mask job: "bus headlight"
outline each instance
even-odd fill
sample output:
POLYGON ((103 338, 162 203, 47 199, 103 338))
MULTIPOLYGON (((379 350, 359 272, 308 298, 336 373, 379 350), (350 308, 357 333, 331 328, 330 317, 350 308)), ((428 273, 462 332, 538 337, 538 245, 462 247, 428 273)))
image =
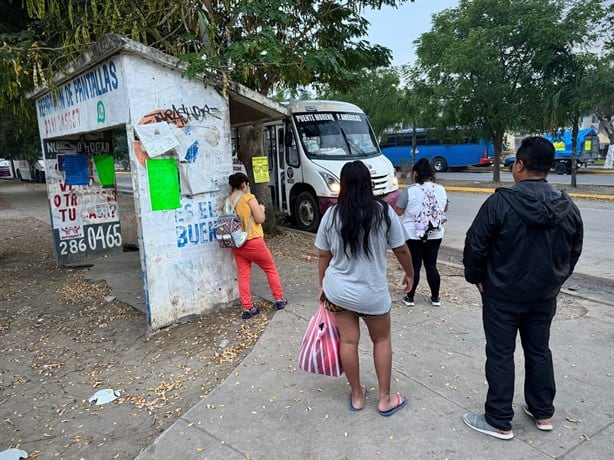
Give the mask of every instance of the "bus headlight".
POLYGON ((398 188, 399 184, 399 181, 397 176, 395 175, 391 178, 391 182, 394 187, 398 188))
POLYGON ((331 193, 338 195, 338 194, 340 190, 340 184, 337 178, 334 176, 330 174, 324 172, 320 172, 320 174, 324 180, 331 193))

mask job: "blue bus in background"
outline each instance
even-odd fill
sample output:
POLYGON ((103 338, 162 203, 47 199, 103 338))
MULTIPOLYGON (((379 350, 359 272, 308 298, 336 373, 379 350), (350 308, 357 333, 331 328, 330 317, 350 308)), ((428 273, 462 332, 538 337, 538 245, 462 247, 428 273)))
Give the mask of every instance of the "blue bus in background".
MULTIPOLYGON (((466 130, 449 128, 449 136, 441 137, 437 135, 438 131, 415 128, 416 140, 416 151, 415 162, 424 157, 430 161, 436 172, 444 172, 450 169, 464 169, 470 166, 489 166, 493 164, 494 150, 493 144, 470 135, 466 130)), ((392 163, 397 171, 404 167, 409 167, 412 163, 412 140, 414 133, 414 129, 405 129, 397 131, 385 133, 383 141, 380 146, 382 152, 392 163)))

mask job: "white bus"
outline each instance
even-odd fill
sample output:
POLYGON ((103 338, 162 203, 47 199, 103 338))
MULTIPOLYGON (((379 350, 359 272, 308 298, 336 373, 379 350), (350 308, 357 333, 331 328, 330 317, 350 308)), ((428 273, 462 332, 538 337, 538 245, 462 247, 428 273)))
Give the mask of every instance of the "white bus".
POLYGON ((264 152, 268 157, 271 193, 274 205, 292 218, 298 228, 306 231, 315 232, 326 209, 338 200, 340 170, 347 161, 362 160, 371 172, 374 194, 393 205, 398 197, 398 182, 393 165, 381 152, 367 117, 359 107, 345 102, 306 100, 287 103, 291 114, 289 119, 265 125, 264 138, 264 152))

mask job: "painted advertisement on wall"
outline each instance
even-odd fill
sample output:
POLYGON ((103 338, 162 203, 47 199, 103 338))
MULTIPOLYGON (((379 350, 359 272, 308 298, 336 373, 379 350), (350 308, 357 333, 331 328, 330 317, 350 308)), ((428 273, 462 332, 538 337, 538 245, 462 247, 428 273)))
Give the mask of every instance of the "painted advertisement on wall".
POLYGON ((126 103, 126 91, 122 65, 117 58, 111 58, 99 64, 93 68, 60 85, 55 94, 49 92, 36 100, 36 107, 41 138, 51 138, 80 133, 96 131, 124 123, 128 118, 128 107, 126 103))
POLYGON ((59 264, 64 265, 111 252, 122 250, 122 236, 114 178, 114 166, 111 133, 107 131, 102 133, 84 135, 79 138, 55 140, 47 139, 43 141, 53 238, 56 257, 59 264))

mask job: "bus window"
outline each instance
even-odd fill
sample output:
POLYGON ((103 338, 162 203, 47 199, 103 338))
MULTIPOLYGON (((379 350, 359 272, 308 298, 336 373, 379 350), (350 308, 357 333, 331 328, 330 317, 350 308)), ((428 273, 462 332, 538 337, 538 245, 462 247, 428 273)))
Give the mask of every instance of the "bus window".
POLYGON ((427 145, 427 139, 425 134, 421 133, 418 133, 416 137, 416 146, 423 146, 427 145))
POLYGON ((398 136, 396 135, 387 135, 381 145, 383 147, 392 147, 398 145, 398 136))
POLYGON ((299 153, 296 145, 296 141, 289 124, 286 124, 285 139, 287 162, 288 166, 295 167, 300 167, 299 153))
MULTIPOLYGON (((279 145, 278 160, 278 164, 283 170, 284 166, 284 162, 285 144, 280 141, 278 145, 279 145)), ((279 127, 278 132, 278 137, 280 140, 284 138, 284 129, 279 127)))

